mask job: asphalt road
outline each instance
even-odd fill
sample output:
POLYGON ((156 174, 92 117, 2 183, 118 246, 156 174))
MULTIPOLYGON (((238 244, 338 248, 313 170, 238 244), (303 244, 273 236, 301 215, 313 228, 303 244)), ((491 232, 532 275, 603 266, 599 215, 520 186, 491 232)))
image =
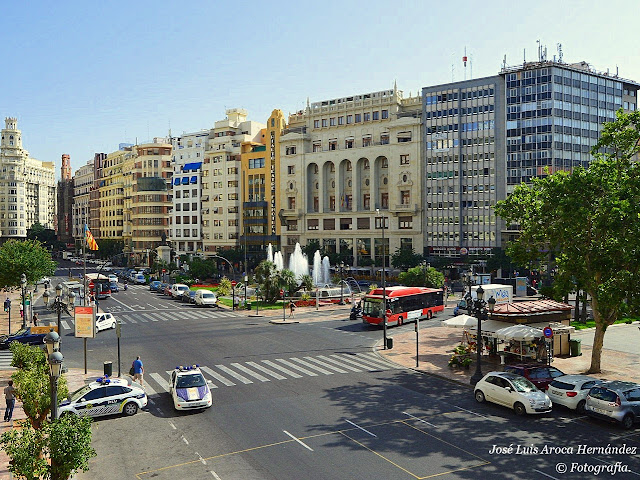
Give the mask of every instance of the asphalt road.
MULTIPOLYGON (((93 446, 98 453, 89 472, 76 475, 77 479, 213 479, 228 480, 275 479, 409 479, 426 478, 451 479, 543 479, 596 478, 595 472, 619 462, 632 472, 617 472, 612 478, 640 478, 640 457, 636 453, 584 452, 580 447, 640 446, 640 428, 629 432, 558 409, 549 415, 520 418, 501 406, 476 403, 470 388, 386 363, 371 350, 382 334, 355 322, 339 320, 283 325, 270 325, 265 318, 252 318, 243 313, 220 313, 211 309, 198 309, 149 292, 147 288, 133 287, 100 304, 122 319, 122 353, 124 374, 137 354, 145 364, 145 382, 151 401, 147 409, 130 418, 112 417, 95 421, 93 446), (208 368, 204 375, 212 381, 214 406, 203 412, 176 412, 162 383, 171 367, 192 362, 208 368), (494 451, 494 445, 508 450, 494 451), (563 450, 544 451, 544 447, 563 450)), ((109 329, 88 342, 88 368, 101 370, 104 360, 117 361, 115 332, 109 329)), ((83 366, 82 342, 65 329, 63 346, 66 364, 71 367, 83 366)), ((612 475, 601 471, 598 477, 612 475)))

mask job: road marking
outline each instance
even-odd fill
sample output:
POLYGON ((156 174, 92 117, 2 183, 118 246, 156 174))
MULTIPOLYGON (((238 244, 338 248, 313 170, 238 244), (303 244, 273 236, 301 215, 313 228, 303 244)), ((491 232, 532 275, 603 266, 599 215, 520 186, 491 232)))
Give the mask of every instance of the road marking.
POLYGON ((330 357, 338 358, 341 361, 350 364, 355 365, 368 371, 379 371, 383 369, 380 367, 357 361, 358 360, 348 355, 340 355, 336 354, 334 355, 330 355, 330 357))
POLYGON ((187 439, 182 435, 181 434, 181 438, 186 445, 189 445, 189 443, 187 439))
POLYGON ((268 375, 269 375, 278 380, 284 380, 287 378, 277 373, 270 370, 265 367, 254 362, 246 362, 248 365, 259 370, 268 375))
POLYGON ((312 357, 304 357, 306 361, 317 363, 325 367, 335 371, 338 373, 348 373, 347 371, 335 366, 328 364, 317 359, 312 357))
POLYGON ((121 305, 127 309, 129 310, 133 310, 134 309, 130 306, 117 299, 112 296, 111 299, 112 300, 121 305))
POLYGON ((377 435, 376 435, 360 426, 353 422, 347 419, 345 419, 345 421, 359 429, 372 436, 377 438, 377 435))
POLYGON ((177 427, 172 423, 174 422, 169 421, 169 425, 175 430, 177 430, 177 427))
POLYGON ((157 393, 147 382, 147 385, 145 385, 144 389, 147 394, 147 396, 151 395, 155 395, 157 393))
POLYGON ((221 480, 221 479, 212 469, 210 472, 216 480, 221 480))
POLYGON ((539 470, 533 469, 533 471, 538 473, 548 478, 550 478, 554 480, 559 480, 558 478, 554 477, 543 472, 539 470))
POLYGON ((126 322, 120 317, 119 320, 122 323, 124 323, 129 322, 133 324, 138 323, 136 322, 138 321, 133 318, 126 318, 126 322))
POLYGON ((268 382, 271 380, 261 375, 256 373, 249 369, 239 363, 232 363, 231 365, 235 368, 253 377, 262 382, 268 382))
POLYGON ((148 314, 146 314, 142 315, 141 313, 141 317, 144 317, 154 322, 157 322, 158 320, 159 319, 155 316, 148 314))
POLYGON ((283 359, 277 359, 275 360, 289 367, 297 370, 301 372, 310 376, 317 376, 317 374, 316 373, 305 369, 293 363, 283 359))
POLYGON ((397 368, 397 367, 391 365, 383 360, 381 360, 370 357, 363 353, 356 353, 355 355, 358 359, 369 363, 382 369, 386 369, 397 368))
POLYGON ((162 376, 155 372, 150 374, 150 375, 167 393, 169 390, 169 386, 168 381, 163 378, 162 376))
POLYGON ((262 362, 274 368, 279 370, 284 373, 294 378, 302 378, 302 376, 287 369, 269 360, 262 360, 262 362))
POLYGON ((141 315, 139 318, 140 321, 144 323, 148 323, 148 320, 147 319, 142 317, 141 315))
POLYGON ((306 448, 311 451, 315 451, 314 450, 296 437, 291 434, 285 430, 283 430, 284 433, 306 448))
POLYGON ((484 418, 488 418, 487 416, 465 409, 456 405, 453 405, 454 407, 471 414, 484 418))
POLYGON ((148 304, 147 305, 151 307, 151 308, 155 310, 159 310, 160 309, 155 306, 151 304, 146 303, 148 304))
POLYGON ((61 322, 61 326, 65 329, 71 329, 69 325, 66 321, 62 320, 61 322))
POLYGON ((224 372, 240 381, 245 384, 249 384, 253 383, 253 381, 248 379, 245 377, 235 372, 227 367, 223 365, 216 365, 216 367, 224 372))
POLYGON ((198 457, 200 461, 203 465, 207 465, 207 463, 204 459, 198 452, 194 452, 197 457, 198 457))
POLYGON ((219 374, 208 367, 204 366, 203 366, 199 368, 206 373, 222 383, 226 386, 233 386, 236 384, 231 381, 220 375, 219 374))
POLYGON ((404 414, 414 419, 431 426, 435 428, 437 428, 436 426, 424 420, 410 414, 406 412, 401 412, 404 414))
POLYGON ((305 366, 314 370, 316 370, 326 375, 332 375, 335 373, 314 365, 301 359, 297 358, 290 358, 290 360, 297 362, 305 366))
POLYGON ((356 353, 356 356, 367 359, 368 360, 372 362, 380 364, 386 367, 393 368, 397 368, 397 366, 396 365, 392 365, 387 361, 377 356, 375 353, 366 352, 364 353, 356 353))
POLYGON ((319 355, 317 358, 321 359, 326 362, 334 363, 339 364, 341 368, 345 368, 348 370, 355 372, 362 372, 362 369, 357 368, 352 366, 341 363, 338 360, 330 358, 325 356, 319 355))

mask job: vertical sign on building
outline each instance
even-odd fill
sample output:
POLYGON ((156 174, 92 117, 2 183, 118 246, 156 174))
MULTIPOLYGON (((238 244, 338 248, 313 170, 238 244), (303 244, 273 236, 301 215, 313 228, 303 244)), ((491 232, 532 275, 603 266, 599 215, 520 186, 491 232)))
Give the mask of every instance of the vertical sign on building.
POLYGON ((276 174, 275 170, 276 156, 275 150, 276 146, 275 137, 275 131, 272 130, 270 133, 270 157, 271 163, 270 167, 271 183, 271 225, 271 235, 276 235, 276 174))

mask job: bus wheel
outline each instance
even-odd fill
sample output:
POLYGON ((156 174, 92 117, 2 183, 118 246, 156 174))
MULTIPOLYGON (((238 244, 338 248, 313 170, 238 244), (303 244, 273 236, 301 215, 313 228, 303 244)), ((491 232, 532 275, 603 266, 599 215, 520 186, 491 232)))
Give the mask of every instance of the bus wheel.
POLYGON ((402 326, 403 324, 403 317, 401 316, 400 315, 397 322, 397 326, 402 326))

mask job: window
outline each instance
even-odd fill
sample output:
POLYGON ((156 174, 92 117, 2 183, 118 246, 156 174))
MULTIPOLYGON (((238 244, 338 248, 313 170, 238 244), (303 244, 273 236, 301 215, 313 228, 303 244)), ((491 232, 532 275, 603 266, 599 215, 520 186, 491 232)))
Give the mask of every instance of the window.
POLYGON ((382 133, 380 139, 380 143, 383 145, 389 144, 389 134, 387 133, 382 133))
POLYGON ((294 146, 288 146, 290 147, 286 147, 285 151, 286 155, 294 155, 296 152, 296 147, 294 146))
POLYGON ((336 124, 336 119, 337 118, 333 117, 331 118, 330 119, 330 126, 335 126, 336 124))
POLYGON ((362 138, 362 145, 363 147, 367 147, 372 145, 372 140, 371 136, 367 136, 362 138))
POLYGON ((389 194, 385 192, 383 193, 381 193, 381 208, 386 209, 390 208, 389 207, 389 194))
POLYGON ((339 118, 338 116, 338 125, 344 125, 344 118, 345 118, 344 116, 340 116, 339 118))
POLYGON ((409 163, 409 155, 407 154, 403 155, 400 155, 400 165, 408 165, 409 163))
POLYGON ((368 113, 364 113, 364 122, 369 122, 371 119, 371 114, 367 112, 368 113))
POLYGON ((307 222, 307 230, 318 230, 319 228, 319 219, 308 219, 307 222))
POLYGON ((322 127, 327 127, 328 125, 328 120, 326 119, 322 119, 322 127))
POLYGON ((399 229, 411 229, 412 227, 412 216, 400 216, 399 219, 399 229))
POLYGON ((345 140, 345 147, 346 149, 350 149, 353 148, 354 144, 354 139, 349 139, 345 140))
POLYGON ((370 194, 364 194, 363 197, 363 208, 367 210, 370 209, 370 194))
POLYGON ((361 121, 362 115, 360 114, 355 114, 355 123, 360 123, 362 120, 361 121))
POLYGON ((347 115, 347 124, 352 124, 353 122, 353 115, 347 115))
POLYGON ((352 230, 352 219, 350 218, 341 218, 340 221, 340 230, 352 230))
POLYGON ((238 200, 238 194, 236 193, 232 193, 228 194, 228 200, 238 200))
POLYGON ((322 147, 321 143, 314 143, 312 147, 312 151, 315 152, 320 152, 322 151, 322 147))
POLYGON ((357 229, 360 230, 366 230, 370 229, 370 218, 366 217, 368 218, 357 218, 357 229))
POLYGON ((295 174, 295 166, 288 166, 287 168, 288 174, 295 174))
POLYGON ((337 150, 337 140, 330 140, 329 143, 329 150, 337 150))
POLYGON ((313 196, 313 210, 314 212, 318 212, 319 210, 319 197, 315 196, 314 198, 313 196))
POLYGON ((383 110, 381 111, 382 119, 388 119, 388 110, 383 110))
POLYGON ((335 230, 335 219, 331 218, 333 219, 323 219, 323 230, 335 230))
POLYGON ((287 201, 288 209, 290 210, 294 210, 296 207, 296 198, 294 197, 288 197, 287 201))
POLYGON ((314 120, 314 128, 319 128, 320 126, 320 121, 318 120, 314 120))
POLYGON ((346 171, 352 171, 352 166, 351 162, 347 161, 346 164, 346 171))
POLYGON ((331 211, 335 211, 335 195, 334 197, 333 195, 329 197, 329 210, 331 211))
POLYGON ((374 121, 379 120, 379 111, 374 111, 373 113, 372 111, 373 119, 374 121))

